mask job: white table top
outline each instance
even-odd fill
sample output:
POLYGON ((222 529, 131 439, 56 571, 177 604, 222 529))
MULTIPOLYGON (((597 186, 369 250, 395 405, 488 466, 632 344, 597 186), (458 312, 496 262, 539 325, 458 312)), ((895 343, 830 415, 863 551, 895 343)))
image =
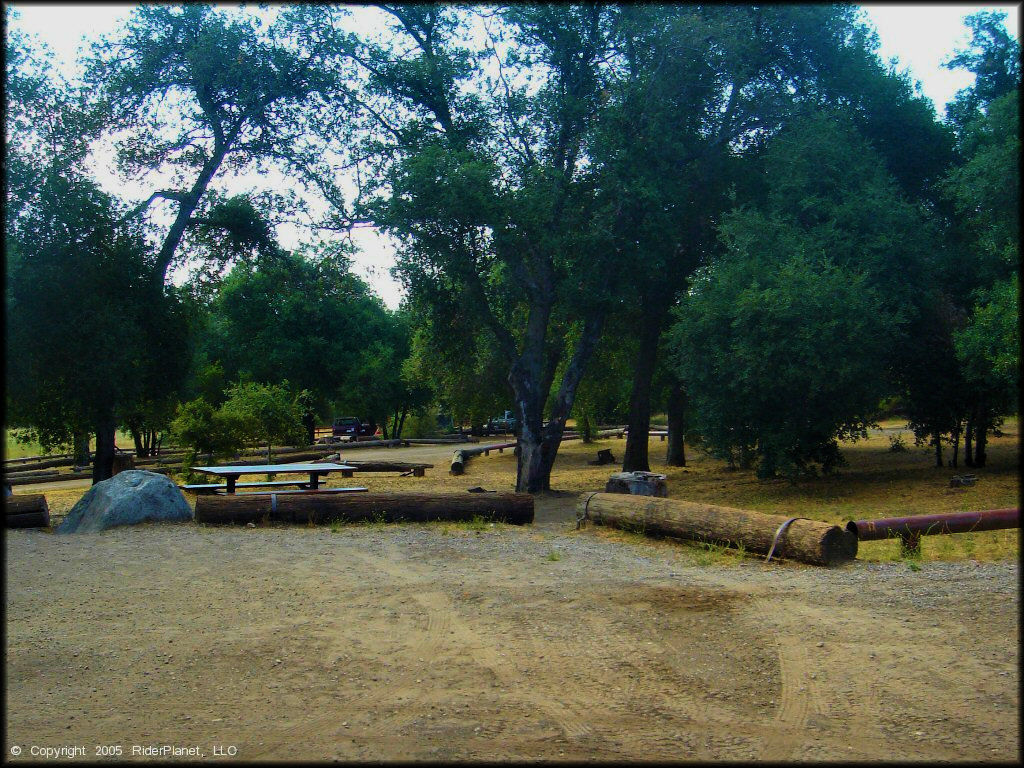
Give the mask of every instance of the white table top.
POLYGON ((259 465, 214 466, 208 467, 196 466, 191 469, 216 475, 267 474, 301 473, 305 474, 355 469, 355 467, 341 464, 329 463, 311 463, 307 464, 283 464, 259 465))

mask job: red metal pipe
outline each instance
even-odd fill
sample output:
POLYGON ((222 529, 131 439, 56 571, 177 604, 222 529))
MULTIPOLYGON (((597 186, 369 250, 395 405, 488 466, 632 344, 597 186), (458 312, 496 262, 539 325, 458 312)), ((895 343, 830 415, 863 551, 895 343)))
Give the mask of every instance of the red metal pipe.
POLYGON ((852 532, 862 541, 890 538, 906 538, 915 536, 1004 529, 1020 527, 1020 508, 1001 509, 926 515, 868 520, 851 521, 846 525, 847 530, 852 532))

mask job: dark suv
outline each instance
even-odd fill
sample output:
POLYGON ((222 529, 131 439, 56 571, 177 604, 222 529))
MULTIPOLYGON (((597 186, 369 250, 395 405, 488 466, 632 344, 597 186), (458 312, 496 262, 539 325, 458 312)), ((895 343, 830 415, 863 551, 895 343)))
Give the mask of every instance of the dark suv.
POLYGON ((377 425, 372 421, 362 421, 356 417, 340 417, 335 419, 332 425, 332 438, 348 437, 352 439, 362 436, 370 436, 374 435, 377 429, 377 425))

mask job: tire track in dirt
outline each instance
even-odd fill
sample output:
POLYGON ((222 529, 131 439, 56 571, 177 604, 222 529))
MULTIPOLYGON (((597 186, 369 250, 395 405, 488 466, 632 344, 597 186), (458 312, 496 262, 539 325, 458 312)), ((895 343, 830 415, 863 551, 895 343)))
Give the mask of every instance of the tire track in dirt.
MULTIPOLYGON (((408 633, 401 635, 393 622, 375 622, 374 638, 407 655, 417 654, 425 657, 441 648, 447 623, 443 616, 437 617, 428 613, 426 633, 408 633), (405 645, 410 636, 416 640, 412 645, 405 645)), ((334 710, 318 716, 305 718, 293 724, 289 723, 261 747, 246 754, 253 759, 259 759, 267 756, 281 748, 307 742, 310 737, 334 724, 340 728, 344 718, 334 710)), ((392 684, 360 688, 358 694, 358 706, 361 711, 370 711, 386 702, 394 701, 399 694, 408 695, 416 691, 412 684, 415 672, 400 673, 392 684)), ((328 661, 332 662, 343 657, 342 650, 351 650, 343 640, 344 631, 338 629, 340 619, 330 623, 330 627, 318 634, 327 636, 327 644, 335 650, 328 653, 328 661)), ((293 564, 293 573, 302 572, 310 579, 319 584, 323 582, 325 569, 323 565, 307 562, 293 564)), ((410 605, 398 595, 380 595, 375 592, 370 593, 368 602, 380 606, 386 605, 408 611, 410 605)))
MULTIPOLYGON (((468 654, 472 660, 489 671, 518 698, 544 712, 563 732, 568 739, 576 741, 591 735, 591 730, 579 712, 559 701, 540 696, 530 690, 519 685, 517 671, 506 658, 501 656, 494 646, 462 620, 454 610, 450 598, 442 592, 432 591, 414 592, 412 598, 426 610, 440 612, 444 615, 437 621, 445 622, 452 627, 446 638, 458 647, 459 655, 468 654)), ((356 556, 399 581, 412 585, 431 582, 430 576, 409 563, 393 546, 387 558, 379 558, 359 551, 356 556), (402 567, 395 567, 394 562, 404 561, 402 567)), ((533 640, 527 636, 528 643, 533 640)))
MULTIPOLYGON (((699 698, 691 694, 692 686, 675 684, 669 675, 651 673, 640 686, 635 675, 627 675, 621 695, 628 702, 639 689, 646 700, 654 700, 656 706, 670 711, 692 725, 696 742, 688 745, 690 750, 685 759, 712 760, 719 757, 701 733, 704 725, 722 725, 734 732, 756 738, 761 736, 759 724, 745 719, 740 713, 709 698, 699 698)), ((618 658, 626 658, 635 654, 637 641, 628 639, 604 616, 589 614, 587 619, 594 631, 594 637, 602 637, 602 646, 606 649, 614 649, 618 658)), ((667 633, 659 639, 668 648, 671 658, 686 659, 688 655, 667 633)), ((619 708, 641 718, 646 718, 653 711, 650 704, 643 704, 638 711, 627 703, 619 708)), ((665 736, 656 735, 651 738, 674 750, 678 749, 680 743, 665 736)), ((682 662, 678 667, 685 667, 688 662, 682 662)))
POLYGON ((773 720, 768 728, 760 756, 761 760, 785 760, 795 758, 795 752, 803 743, 810 713, 823 714, 827 711, 811 678, 809 659, 801 637, 795 635, 776 633, 775 638, 780 668, 781 686, 780 701, 773 720))

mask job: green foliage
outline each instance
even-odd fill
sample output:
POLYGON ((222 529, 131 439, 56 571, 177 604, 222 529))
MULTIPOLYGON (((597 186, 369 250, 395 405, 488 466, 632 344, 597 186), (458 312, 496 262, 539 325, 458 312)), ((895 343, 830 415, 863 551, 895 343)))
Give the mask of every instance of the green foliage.
POLYGON ((18 363, 7 367, 8 423, 36 427, 43 444, 67 443, 74 431, 91 432, 99 421, 116 420, 148 399, 160 400, 172 392, 181 370, 178 361, 184 353, 184 331, 172 296, 152 286, 151 269, 143 238, 117 221, 111 200, 85 179, 51 170, 16 226, 8 230, 6 305, 7 315, 7 359, 18 363))
POLYGON ((417 314, 416 328, 412 335, 410 355, 405 365, 408 377, 423 382, 429 387, 432 397, 452 419, 454 424, 482 425, 490 417, 507 408, 512 396, 507 380, 507 373, 493 335, 485 329, 476 329, 470 319, 453 314, 450 321, 441 326, 435 316, 429 313, 417 314))
POLYGON ((971 31, 971 41, 967 47, 956 52, 945 64, 948 69, 966 69, 975 75, 975 81, 972 86, 958 91, 954 100, 947 105, 947 120, 960 135, 990 104, 1018 88, 1020 84, 1020 43, 1005 25, 1006 12, 980 11, 969 16, 965 20, 971 31))
POLYGON ((256 442, 267 444, 290 445, 303 442, 304 434, 299 396, 292 393, 286 381, 283 385, 272 385, 249 382, 240 382, 229 386, 225 392, 226 398, 219 407, 214 407, 209 401, 202 397, 180 404, 170 426, 171 432, 177 442, 193 449, 195 453, 210 453, 222 457, 234 455, 244 446, 256 442))
POLYGON ((883 390, 878 363, 885 349, 886 327, 881 299, 864 277, 824 260, 796 253, 770 262, 739 252, 731 255, 700 274, 677 313, 677 323, 672 332, 678 370, 695 405, 696 426, 711 453, 744 466, 759 456, 758 475, 793 474, 816 463, 828 470, 840 461, 836 441, 862 435, 883 390))
POLYGON ((191 449, 195 454, 209 453, 222 457, 234 455, 243 447, 245 441, 244 426, 231 417, 227 417, 203 398, 197 398, 179 405, 170 426, 171 433, 176 442, 191 449))
POLYGON ((222 200, 209 194, 210 184, 221 169, 265 171, 270 163, 292 171, 295 178, 336 196, 337 190, 325 168, 323 147, 313 146, 309 126, 324 114, 338 112, 326 101, 339 80, 322 55, 322 36, 338 13, 327 8, 311 14, 301 7, 283 10, 268 30, 251 14, 231 13, 203 4, 138 6, 123 29, 96 44, 87 63, 85 79, 94 94, 93 106, 116 145, 118 165, 127 176, 140 177, 154 172, 175 178, 175 187, 157 190, 135 210, 141 214, 158 198, 176 204, 173 223, 163 235, 156 259, 157 276, 162 280, 190 229, 198 234, 189 247, 193 257, 209 246, 211 257, 267 245, 261 217, 240 198, 222 200), (222 238, 211 233, 216 227, 225 230, 222 238))
POLYGON ((293 253, 278 250, 257 259, 239 262, 218 286, 204 312, 196 368, 200 371, 194 385, 210 399, 212 386, 226 379, 246 378, 258 381, 279 382, 284 372, 295 387, 309 391, 312 399, 309 409, 325 418, 349 412, 382 423, 392 412, 422 407, 429 394, 404 365, 409 355, 410 324, 401 312, 389 312, 361 279, 352 274, 348 248, 328 245, 293 253))
POLYGON ((1020 153, 1018 89, 1014 90, 990 103, 986 114, 969 123, 964 129, 962 143, 965 159, 964 164, 950 170, 940 187, 945 197, 952 203, 971 257, 960 260, 956 268, 968 274, 958 279, 961 291, 989 285, 995 280, 1006 278, 1017 269, 1019 260, 1020 153))
POLYGON ((301 408, 287 381, 280 385, 243 382, 232 385, 226 390, 227 398, 218 410, 221 419, 229 433, 239 435, 244 442, 257 441, 265 444, 292 445, 300 444, 304 438, 301 408))
POLYGON ((979 292, 977 303, 964 328, 953 335, 956 355, 968 385, 1001 413, 1012 413, 1019 405, 1019 360, 1020 340, 1019 311, 1019 279, 1015 274, 1011 279, 995 284, 990 290, 979 292))

